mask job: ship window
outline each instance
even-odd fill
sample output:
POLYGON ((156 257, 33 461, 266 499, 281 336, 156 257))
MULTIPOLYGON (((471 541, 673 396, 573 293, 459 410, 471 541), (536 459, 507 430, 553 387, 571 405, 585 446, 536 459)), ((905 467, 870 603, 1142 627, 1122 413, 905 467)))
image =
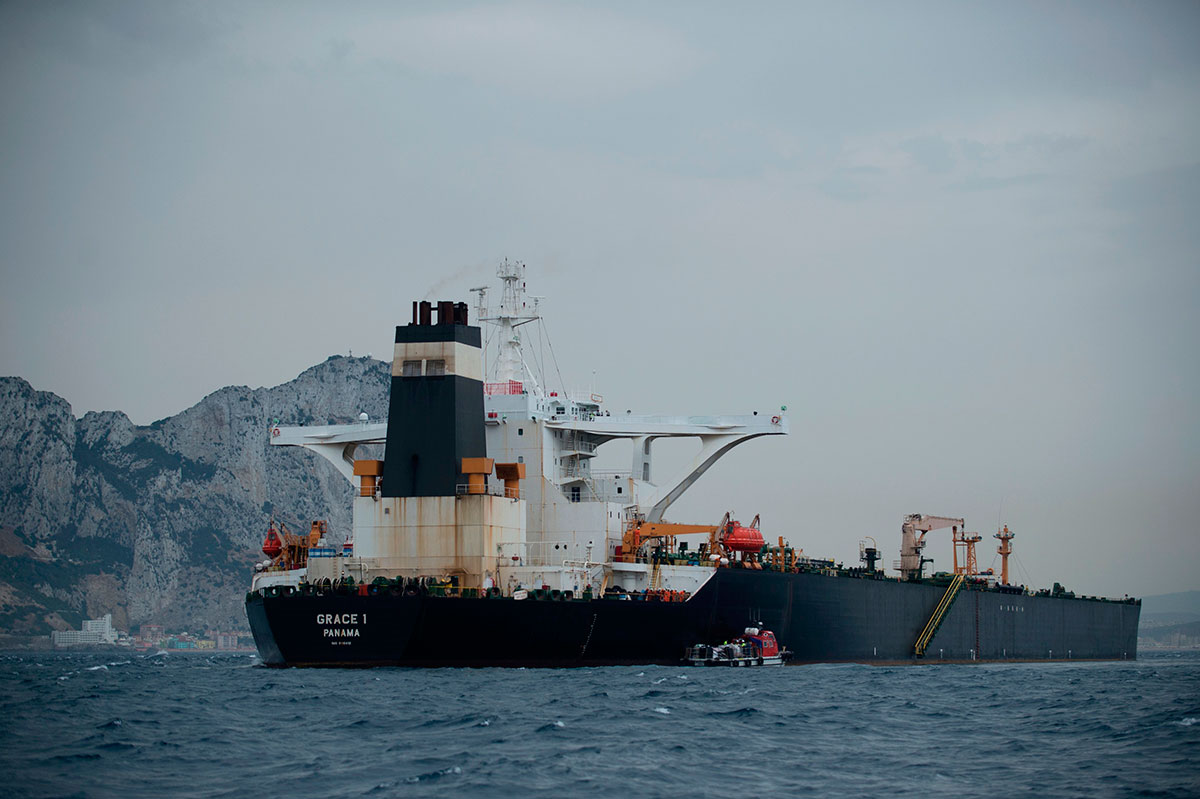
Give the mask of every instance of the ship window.
POLYGON ((581 501, 581 492, 579 486, 573 486, 571 489, 571 495, 570 502, 577 503, 581 501))
POLYGON ((523 434, 523 428, 520 428, 520 426, 517 430, 517 434, 520 436, 524 435, 523 434))
POLYGON ((524 457, 522 456, 518 456, 518 463, 524 463, 524 457))
POLYGON ((621 494, 623 489, 621 488, 623 487, 618 486, 616 489, 616 493, 619 494, 621 494))
POLYGON ((422 365, 420 360, 404 360, 402 366, 402 376, 407 377, 415 377, 421 375, 421 367, 422 365))
POLYGON ((425 372, 426 376, 444 376, 446 373, 446 363, 444 359, 431 359, 426 361, 426 368, 425 372))

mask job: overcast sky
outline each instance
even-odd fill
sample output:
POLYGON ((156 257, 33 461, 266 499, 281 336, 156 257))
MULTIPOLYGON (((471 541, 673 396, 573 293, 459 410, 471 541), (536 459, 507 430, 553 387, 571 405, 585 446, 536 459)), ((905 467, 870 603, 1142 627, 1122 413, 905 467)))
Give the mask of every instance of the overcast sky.
MULTIPOLYGON (((817 555, 855 561, 860 537, 874 535, 891 565, 905 512, 960 515, 987 537, 980 563, 991 563, 997 519, 1016 530, 1017 578, 1099 594, 1150 594, 1200 588, 1200 5, 1193 2, 1088 3, 540 4, 8 3, 0 8, 0 374, 16 374, 86 410, 123 409, 138 424, 176 413, 225 384, 277 385, 334 352, 385 355, 414 298, 466 299, 505 256, 526 261, 567 383, 601 389, 614 410, 703 413, 790 407, 791 437, 750 442, 726 458, 671 510, 676 521, 714 521, 728 508, 817 555)), ((950 568, 948 534, 931 533, 936 568, 950 568)), ((684 455, 664 447, 666 466, 684 455)))

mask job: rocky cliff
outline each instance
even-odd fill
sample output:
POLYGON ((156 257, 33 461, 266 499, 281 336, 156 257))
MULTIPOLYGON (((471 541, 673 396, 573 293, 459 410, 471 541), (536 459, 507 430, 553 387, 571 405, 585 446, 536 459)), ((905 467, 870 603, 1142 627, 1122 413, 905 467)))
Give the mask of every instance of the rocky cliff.
POLYGON ((227 387, 181 413, 144 427, 135 425, 121 412, 90 412, 76 419, 64 398, 34 389, 21 378, 0 377, 0 631, 17 635, 36 635, 79 625, 80 620, 112 612, 115 626, 126 630, 148 622, 191 631, 246 628, 242 602, 269 518, 274 515, 295 528, 307 528, 308 519, 329 519, 333 539, 340 541, 350 525, 351 485, 325 460, 297 448, 269 447, 269 423, 277 418, 284 424, 350 423, 364 410, 375 420, 387 417, 389 365, 372 359, 335 356, 275 388, 227 387))

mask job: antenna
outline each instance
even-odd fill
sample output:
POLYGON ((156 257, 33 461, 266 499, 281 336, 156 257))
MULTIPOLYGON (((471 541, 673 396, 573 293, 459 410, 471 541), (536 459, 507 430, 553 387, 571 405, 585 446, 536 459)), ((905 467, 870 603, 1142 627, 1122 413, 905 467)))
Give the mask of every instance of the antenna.
POLYGON ((536 378, 522 357, 522 340, 517 328, 541 318, 538 309, 538 298, 534 298, 533 309, 528 308, 526 289, 524 280, 525 266, 522 262, 505 259, 497 269, 497 275, 502 282, 500 306, 492 312, 485 305, 486 287, 478 287, 470 290, 479 293, 478 320, 496 325, 496 339, 499 350, 497 360, 493 367, 497 373, 495 379, 501 383, 523 382, 532 393, 541 393, 536 378))
POLYGON ((477 302, 477 319, 482 319, 486 314, 486 295, 489 288, 485 285, 471 288, 468 290, 473 293, 478 293, 477 302))

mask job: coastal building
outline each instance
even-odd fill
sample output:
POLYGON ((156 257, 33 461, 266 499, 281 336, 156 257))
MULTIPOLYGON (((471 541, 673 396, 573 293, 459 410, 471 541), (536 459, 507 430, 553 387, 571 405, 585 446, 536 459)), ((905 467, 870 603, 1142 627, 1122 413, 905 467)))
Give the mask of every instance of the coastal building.
POLYGON ((235 650, 239 648, 239 637, 237 633, 229 632, 218 632, 215 637, 217 650, 235 650))
POLYGON ((81 630, 52 631, 51 636, 54 647, 65 647, 83 645, 112 645, 118 642, 118 633, 112 626, 112 619, 111 614, 105 614, 103 618, 83 621, 81 630))
POLYGON ((165 637, 165 629, 162 625, 152 624, 142 624, 140 627, 140 637, 148 643, 156 643, 165 637))

